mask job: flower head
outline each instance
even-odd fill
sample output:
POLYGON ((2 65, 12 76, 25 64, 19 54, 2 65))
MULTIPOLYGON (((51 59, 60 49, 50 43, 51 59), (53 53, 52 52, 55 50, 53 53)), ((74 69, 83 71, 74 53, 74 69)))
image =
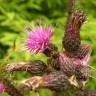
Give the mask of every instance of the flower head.
POLYGON ((4 92, 5 91, 5 87, 3 83, 0 83, 0 93, 4 92))
POLYGON ((36 28, 31 31, 28 35, 28 37, 26 41, 26 46, 29 51, 34 53, 43 52, 48 46, 49 45, 51 36, 53 35, 52 30, 50 27, 44 27, 40 26, 36 28))

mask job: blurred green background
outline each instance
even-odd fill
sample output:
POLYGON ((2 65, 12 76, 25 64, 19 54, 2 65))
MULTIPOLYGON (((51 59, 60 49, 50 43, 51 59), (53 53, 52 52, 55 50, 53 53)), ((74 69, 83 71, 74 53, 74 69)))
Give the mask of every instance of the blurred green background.
MULTIPOLYGON (((54 37, 52 38, 52 42, 56 44, 59 48, 61 50, 62 50, 62 46, 61 43, 64 32, 65 24, 67 15, 66 13, 68 0, 0 0, 0 62, 3 63, 5 62, 5 64, 8 63, 25 60, 29 60, 40 59, 46 62, 46 57, 42 54, 36 55, 36 56, 26 52, 22 51, 22 44, 23 38, 25 35, 24 30, 25 26, 29 24, 30 23, 35 26, 39 21, 41 18, 42 24, 52 25, 54 28, 54 37)), ((89 64, 95 68, 96 68, 96 26, 96 0, 77 0, 79 1, 77 7, 76 5, 76 9, 84 10, 87 15, 87 21, 86 21, 81 29, 81 38, 83 43, 86 43, 91 44, 92 48, 91 58, 89 64)), ((28 96, 52 96, 52 92, 50 90, 46 89, 41 89, 37 91, 39 92, 33 92, 33 91, 29 94, 26 95, 28 96)), ((91 70, 91 73, 94 78, 90 78, 88 83, 87 86, 90 89, 96 89, 96 78, 95 80, 96 75, 96 71, 91 70)), ((26 78, 27 78, 30 76, 25 72, 14 73, 14 79, 18 80, 16 81, 26 78)), ((1 94, 0 96, 8 96, 5 94, 1 94)))

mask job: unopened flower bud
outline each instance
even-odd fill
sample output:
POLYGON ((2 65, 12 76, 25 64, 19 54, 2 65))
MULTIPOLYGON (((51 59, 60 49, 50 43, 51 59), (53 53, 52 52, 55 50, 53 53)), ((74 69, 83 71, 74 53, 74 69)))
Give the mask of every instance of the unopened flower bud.
POLYGON ((77 53, 77 57, 81 59, 83 59, 86 55, 91 53, 91 46, 88 44, 81 44, 79 49, 77 53))
POLYGON ((75 71, 75 65, 73 61, 69 58, 67 57, 62 53, 61 53, 59 57, 60 68, 64 73, 65 74, 70 77, 70 76, 74 75, 75 71))
POLYGON ((40 86, 51 89, 52 90, 54 90, 57 91, 55 90, 60 91, 64 89, 69 88, 67 87, 71 85, 70 84, 67 77, 63 72, 59 71, 54 71, 56 72, 53 72, 46 76, 43 76, 42 79, 43 81, 40 86))
POLYGON ((75 73, 77 80, 81 80, 85 81, 88 80, 89 76, 89 70, 88 66, 78 65, 77 66, 75 70, 75 73))
POLYGON ((63 44, 63 48, 64 47, 66 51, 70 52, 74 52, 73 53, 78 50, 81 42, 80 41, 80 30, 81 26, 86 19, 86 17, 84 13, 85 12, 79 11, 78 11, 73 14, 72 15, 69 19, 69 21, 67 25, 67 27, 65 31, 65 33, 62 44, 63 44))
POLYGON ((66 88, 70 85, 70 82, 68 80, 66 75, 64 75, 64 73, 60 71, 56 71, 51 73, 48 75, 40 77, 42 76, 35 76, 26 80, 22 82, 23 85, 28 87, 28 89, 32 88, 30 89, 34 90, 41 87, 42 88, 48 88, 52 90, 53 90, 57 91, 56 90, 60 91, 66 88))
POLYGON ((8 64, 6 68, 8 71, 27 71, 33 75, 41 75, 47 71, 47 67, 45 63, 39 60, 35 60, 33 61, 20 62, 16 63, 8 64))

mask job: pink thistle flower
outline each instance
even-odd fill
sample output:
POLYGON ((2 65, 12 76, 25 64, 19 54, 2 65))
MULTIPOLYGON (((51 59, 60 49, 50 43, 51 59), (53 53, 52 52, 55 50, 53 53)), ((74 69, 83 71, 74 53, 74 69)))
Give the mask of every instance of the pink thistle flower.
POLYGON ((50 39, 52 36, 53 35, 52 30, 50 27, 44 27, 40 26, 34 29, 30 32, 29 31, 28 36, 26 42, 26 46, 29 51, 34 53, 43 52, 47 47, 48 49, 48 45, 50 45, 50 39))
POLYGON ((5 92, 5 88, 6 89, 4 84, 2 83, 0 83, 0 93, 1 93, 5 92))

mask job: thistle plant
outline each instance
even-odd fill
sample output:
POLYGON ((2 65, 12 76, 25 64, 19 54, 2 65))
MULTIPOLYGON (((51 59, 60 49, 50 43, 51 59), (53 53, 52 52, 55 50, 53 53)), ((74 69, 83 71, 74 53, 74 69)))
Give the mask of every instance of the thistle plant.
POLYGON ((90 57, 91 46, 88 44, 83 44, 81 43, 80 34, 80 30, 83 24, 86 20, 86 16, 84 12, 75 10, 74 8, 76 1, 77 0, 69 0, 68 12, 68 16, 66 24, 66 26, 64 34, 62 41, 63 51, 59 51, 57 46, 51 42, 51 38, 54 34, 52 27, 44 26, 40 25, 35 28, 31 28, 31 30, 30 31, 26 29, 27 33, 27 37, 25 41, 26 41, 24 45, 25 45, 27 51, 28 51, 31 53, 37 54, 40 53, 45 54, 48 58, 46 64, 42 61, 41 60, 27 61, 24 62, 24 61, 19 62, 10 64, 7 64, 6 68, 7 72, 12 73, 10 72, 17 71, 26 71, 28 72, 33 76, 20 82, 19 86, 15 88, 10 85, 11 84, 8 80, 9 84, 5 83, 7 79, 2 79, 0 85, 0 92, 5 92, 3 91, 10 92, 8 93, 12 96, 22 96, 22 91, 29 90, 35 90, 39 88, 48 88, 52 90, 56 93, 54 96, 59 95, 57 96, 61 96, 55 92, 59 92, 64 91, 64 96, 96 96, 96 91, 87 90, 85 85, 88 80, 90 76, 90 73, 88 61, 89 61, 90 57), (6 91, 6 88, 9 89, 13 90, 14 92, 15 93, 11 94, 10 91, 6 91), (74 90, 74 94, 72 95, 71 92, 65 90, 74 90), (17 91, 18 95, 14 95, 17 91))

